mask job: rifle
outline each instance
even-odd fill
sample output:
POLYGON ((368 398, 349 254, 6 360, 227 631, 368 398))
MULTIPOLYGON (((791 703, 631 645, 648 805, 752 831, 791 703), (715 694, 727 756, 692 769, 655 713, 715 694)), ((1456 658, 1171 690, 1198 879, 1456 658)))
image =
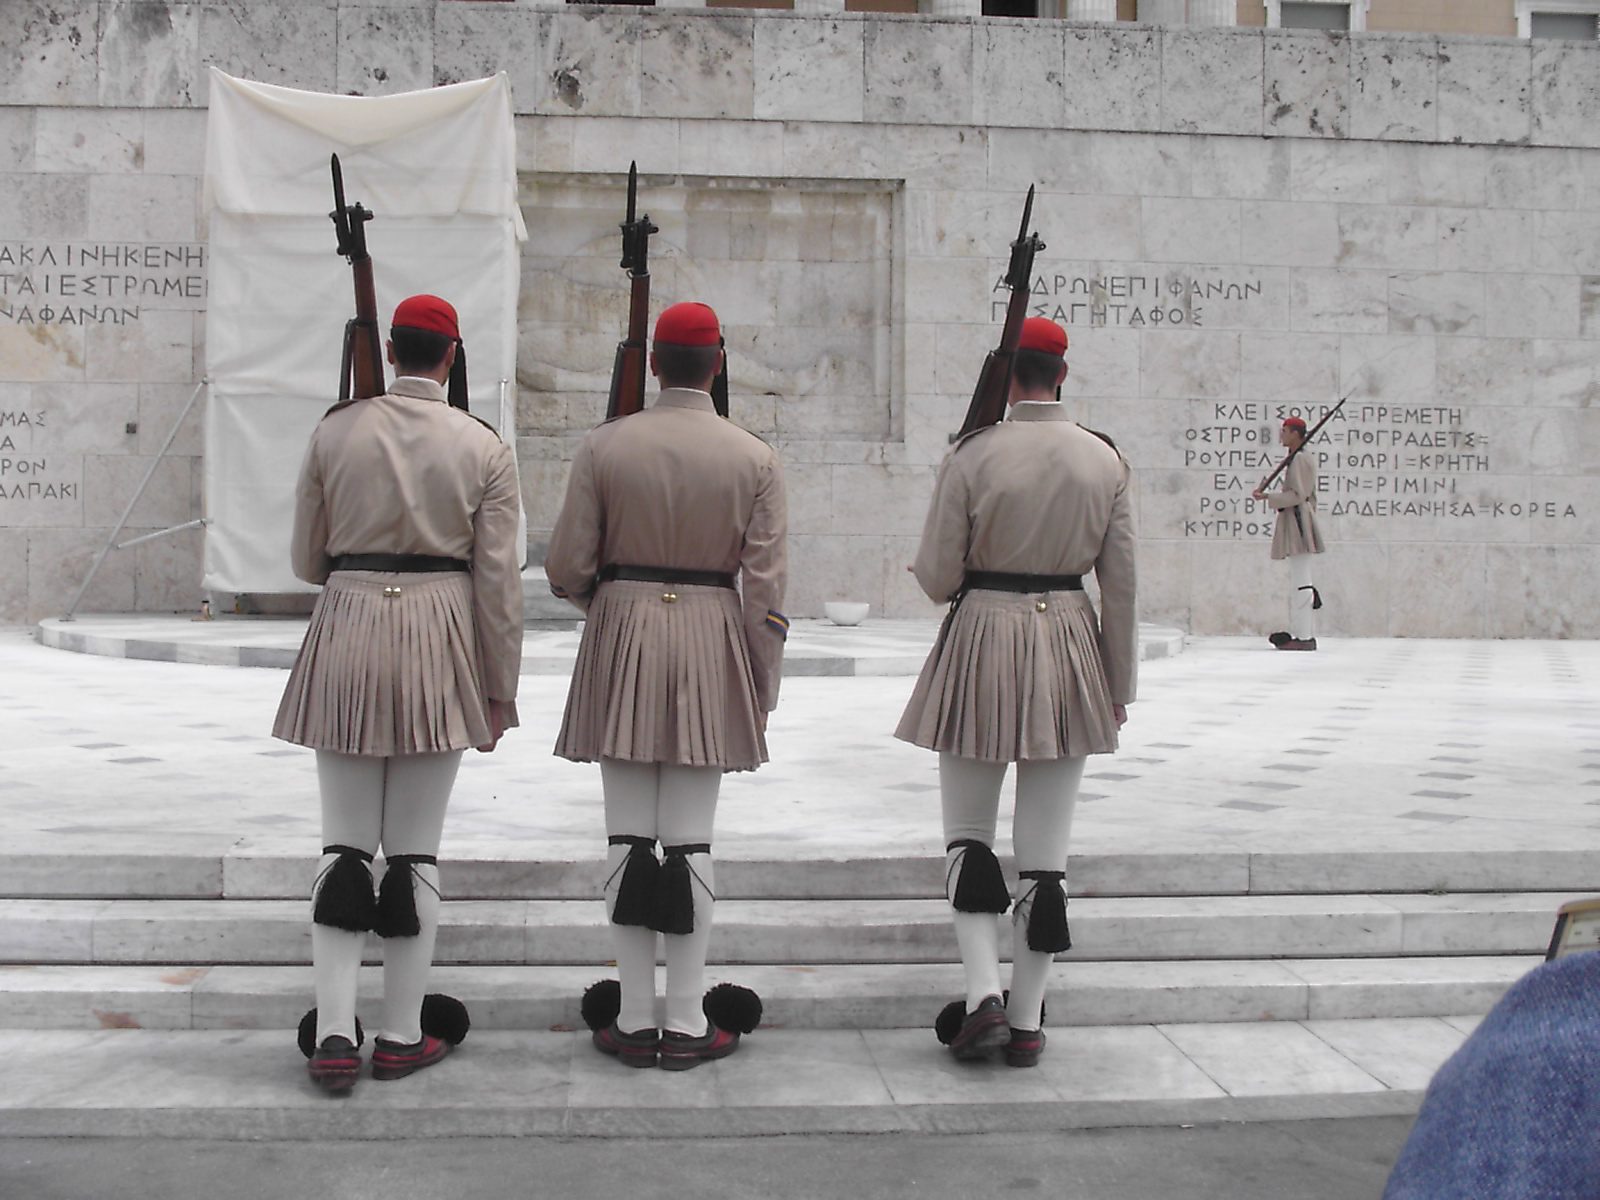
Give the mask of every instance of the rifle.
POLYGON ((1001 421, 1005 415, 1015 354, 1031 294, 1031 279, 1035 254, 1047 248, 1037 233, 1028 233, 1035 187, 1029 186, 1018 237, 1011 245, 1011 258, 1004 281, 1011 293, 999 346, 987 354, 965 419, 960 430, 950 441, 957 441, 973 431, 1001 421))
POLYGON ((648 267, 648 235, 659 231, 646 214, 636 217, 637 179, 637 163, 630 163, 626 219, 620 226, 622 233, 622 268, 629 271, 631 288, 627 337, 617 345, 606 415, 606 420, 640 411, 644 405, 650 282, 648 267))
POLYGON ((1347 393, 1307 433, 1300 445, 1292 449, 1271 473, 1264 478, 1256 490, 1264 492, 1277 477, 1286 470, 1300 450, 1310 443, 1320 429, 1337 413, 1341 410, 1351 393, 1347 393))
POLYGON ((348 260, 352 269, 355 296, 356 316, 348 321, 345 328, 339 387, 339 400, 362 399, 383 394, 386 389, 384 367, 380 343, 372 263, 365 244, 364 223, 375 216, 360 204, 346 205, 340 162, 336 153, 331 158, 332 181, 336 208, 329 215, 336 227, 337 253, 348 260))

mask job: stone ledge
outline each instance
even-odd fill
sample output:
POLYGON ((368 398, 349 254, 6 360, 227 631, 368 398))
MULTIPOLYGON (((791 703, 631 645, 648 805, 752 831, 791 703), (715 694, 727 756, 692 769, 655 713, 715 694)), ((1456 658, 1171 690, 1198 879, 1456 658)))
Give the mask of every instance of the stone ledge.
POLYGON ((287 1032, 0 1032, 9 1083, 0 1103, 0 1136, 327 1139, 451 1136, 755 1136, 807 1132, 988 1132, 1410 1113, 1433 1071, 1463 1040, 1473 1018, 1051 1029, 1051 1045, 1039 1067, 1022 1073, 997 1064, 961 1064, 949 1059, 928 1030, 757 1032, 735 1056, 680 1075, 629 1070, 596 1053, 582 1034, 473 1034, 453 1059, 395 1085, 364 1080, 349 1099, 335 1104, 312 1088, 287 1032))

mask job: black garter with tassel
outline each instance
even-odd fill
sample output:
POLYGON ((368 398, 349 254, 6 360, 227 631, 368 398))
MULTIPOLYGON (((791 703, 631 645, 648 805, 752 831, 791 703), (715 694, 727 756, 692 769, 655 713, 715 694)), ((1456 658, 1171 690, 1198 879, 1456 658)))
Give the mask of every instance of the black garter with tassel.
POLYGON ((1031 893, 1031 905, 1026 928, 1027 947, 1034 952, 1059 953, 1071 949, 1071 939, 1066 914, 1067 901, 1064 885, 1065 872, 1034 870, 1018 872, 1021 879, 1034 881, 1035 885, 1031 893))
POLYGON ((658 932, 671 935, 686 935, 694 931, 694 885, 696 877, 687 860, 688 855, 698 853, 709 854, 711 848, 708 843, 663 846, 664 856, 660 870, 656 916, 652 926, 658 932))
POLYGON ((333 854, 339 857, 322 872, 317 882, 313 912, 314 923, 354 932, 365 932, 374 929, 378 914, 370 866, 373 854, 348 846, 335 844, 323 847, 323 855, 333 854))
POLYGON ((951 902, 957 912, 1004 914, 1010 907, 1011 898, 998 860, 991 847, 975 839, 959 839, 947 845, 947 852, 960 848, 963 852, 950 869, 960 872, 951 902))
POLYGON ((629 846, 628 853, 619 868, 621 875, 611 917, 613 924, 654 928, 659 886, 660 864, 654 854, 655 839, 647 837, 631 835, 615 835, 608 838, 608 844, 629 846))
POLYGON ((386 871, 378 892, 374 930, 382 938, 414 937, 420 935, 420 921, 416 906, 415 887, 417 882, 432 886, 417 875, 415 868, 422 864, 437 865, 437 857, 432 855, 386 855, 386 871))

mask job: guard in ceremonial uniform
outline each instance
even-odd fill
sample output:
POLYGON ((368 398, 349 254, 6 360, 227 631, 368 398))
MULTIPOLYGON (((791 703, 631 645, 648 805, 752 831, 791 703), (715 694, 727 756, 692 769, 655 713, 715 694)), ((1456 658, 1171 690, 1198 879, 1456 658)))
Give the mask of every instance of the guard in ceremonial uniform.
POLYGON ((444 384, 458 360, 460 337, 455 309, 435 296, 405 299, 396 309, 387 352, 397 376, 387 394, 335 405, 315 429, 299 477, 291 551, 296 576, 323 587, 277 714, 274 736, 316 749, 323 818, 323 854, 313 890, 313 960, 317 999, 314 1037, 301 1033, 312 1077, 330 1092, 349 1091, 360 1068, 356 980, 368 930, 384 938, 384 1011, 372 1058, 375 1078, 396 1079, 440 1060, 465 1032, 465 1012, 447 997, 424 997, 441 903, 437 857, 448 798, 464 749, 492 750, 503 732, 517 724, 516 700, 523 625, 518 546, 519 492, 514 456, 490 427, 447 402, 444 384), (370 865, 381 846, 387 866, 376 897, 370 865))
POLYGON ((1065 331, 1049 320, 1028 317, 1022 329, 1010 384, 1010 418, 970 434, 953 448, 941 466, 913 571, 929 598, 952 604, 895 735, 939 753, 942 809, 947 852, 946 883, 966 976, 967 998, 948 1007, 937 1025, 957 1059, 981 1059, 1000 1046, 1011 1066, 1034 1066, 1044 1048, 1042 1017, 1048 970, 1056 953, 1069 948, 1064 883, 1071 818, 1087 755, 1114 751, 1136 678, 1135 535, 1129 496, 1129 466, 1109 441, 1069 420, 1056 395, 1067 372, 1065 331), (1013 903, 994 849, 1001 784, 1011 763, 1017 767, 1013 846, 1019 877, 1014 898, 1014 949, 1009 1004, 1001 999, 998 919, 1013 903), (1098 621, 1082 579, 1092 569, 1098 582, 1103 610, 1098 621))
POLYGON ((1314 610, 1321 607, 1320 595, 1313 583, 1312 556, 1325 553, 1316 518, 1316 483, 1320 466, 1316 453, 1304 448, 1307 430, 1304 419, 1289 416, 1281 427, 1280 442, 1291 451, 1290 461, 1281 478, 1279 489, 1271 494, 1256 488, 1252 498, 1265 501, 1277 511, 1271 554, 1273 560, 1288 559, 1291 575, 1289 606, 1290 630, 1274 632, 1269 639, 1277 649, 1288 651, 1316 651, 1314 610))
POLYGON ((701 992, 715 896, 711 851, 715 810, 723 772, 754 769, 767 759, 766 718, 777 702, 787 620, 780 611, 786 582, 786 505, 781 465, 771 447, 715 413, 710 390, 724 360, 717 314, 701 303, 667 307, 656 325, 649 365, 662 386, 654 406, 607 422, 588 435, 575 454, 563 507, 552 535, 545 565, 552 590, 584 611, 587 617, 555 753, 570 760, 601 763, 609 847, 604 890, 620 979, 620 1007, 613 1017, 590 1021, 598 1048, 632 1066, 686 1069, 733 1052, 745 1028, 729 1029, 707 1015, 701 992), (665 935, 666 991, 664 1030, 657 1031, 655 981, 658 932, 665 935))

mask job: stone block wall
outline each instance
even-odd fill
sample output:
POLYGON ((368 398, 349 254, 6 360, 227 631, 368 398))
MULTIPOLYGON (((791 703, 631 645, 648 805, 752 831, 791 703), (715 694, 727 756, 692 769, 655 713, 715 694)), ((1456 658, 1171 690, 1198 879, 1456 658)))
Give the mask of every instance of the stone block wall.
MULTIPOLYGON (((197 195, 208 62, 247 77, 320 90, 378 95, 507 70, 513 87, 526 223, 518 380, 522 483, 536 552, 557 512, 573 443, 594 420, 625 314, 626 282, 614 262, 624 174, 638 160, 652 217, 657 305, 692 296, 718 305, 732 333, 735 417, 779 446, 790 476, 795 615, 814 615, 827 598, 865 599, 891 615, 934 614, 906 575, 934 471, 999 327, 1001 276, 1024 190, 1038 185, 1035 308, 1067 323, 1073 342, 1066 403, 1121 444, 1135 467, 1145 615, 1202 632, 1252 632, 1280 625, 1282 583, 1267 558, 1266 516, 1247 494, 1276 458, 1275 426, 1289 410, 1318 416, 1349 395, 1322 449, 1325 623, 1332 632, 1418 636, 1596 636, 1600 625, 1589 603, 1600 517, 1592 486, 1600 404, 1600 46, 1419 35, 1357 35, 986 20, 573 8, 447 0, 264 0, 249 4, 87 1, 0 5, 0 44, 20 51, 21 68, 1 81, 0 245, 15 256, 117 243, 158 252, 135 270, 138 317, 23 321, 15 290, 0 297, 0 396, 8 482, 73 484, 71 494, 8 489, 0 503, 0 619, 35 618, 62 604, 148 463, 203 362, 204 302, 165 268, 205 249, 197 195)), ((187 608, 197 600, 199 535, 192 532, 110 556, 88 608, 187 608)), ((197 438, 186 428, 131 524, 142 531, 199 515, 197 438)), ((0 276, 14 290, 23 269, 0 260, 0 276)))

